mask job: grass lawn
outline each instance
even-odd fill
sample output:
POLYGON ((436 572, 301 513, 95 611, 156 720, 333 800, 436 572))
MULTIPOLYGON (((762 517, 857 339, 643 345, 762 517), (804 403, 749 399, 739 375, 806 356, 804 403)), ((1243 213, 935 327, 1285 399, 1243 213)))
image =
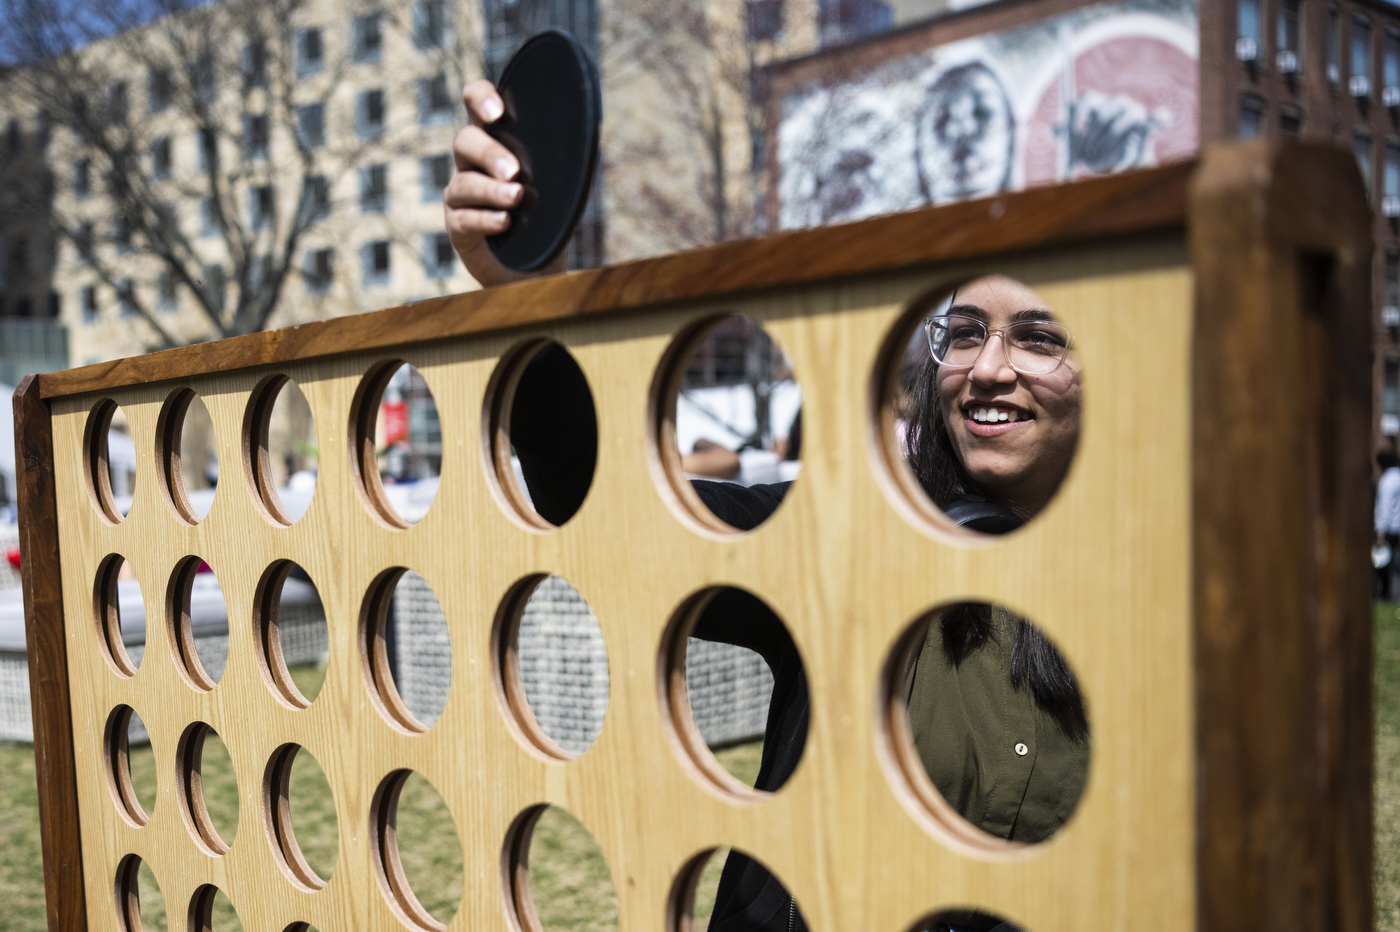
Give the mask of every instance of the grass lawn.
MULTIPOLYGON (((537 824, 530 854, 532 894, 546 932, 606 932, 617 928, 617 901, 607 867, 589 832, 564 811, 550 808, 537 824)), ((1376 732, 1376 927, 1379 932, 1400 932, 1400 605, 1387 603, 1376 606, 1377 727, 1376 732)), ((46 928, 33 753, 29 745, 0 744, 0 932, 44 932, 46 928)), ((425 907, 440 920, 447 921, 455 911, 461 895, 461 850, 441 799, 425 780, 414 776, 402 792, 399 814, 400 852, 410 883, 425 907)), ((325 777, 305 753, 294 763, 291 789, 294 829, 308 863, 323 877, 330 875, 338 839, 325 777)), ((227 842, 237 818, 237 798, 227 754, 216 737, 208 738, 202 775, 212 820, 227 842)), ((149 870, 142 866, 142 924, 154 932, 180 932, 180 922, 170 929, 149 870)), ((696 932, 707 929, 725 849, 708 863, 696 894, 696 932)), ((729 771, 751 785, 759 769, 759 744, 747 744, 723 750, 718 756, 729 771)), ((132 751, 132 778, 144 806, 154 797, 154 763, 148 747, 132 751)), ((227 900, 221 897, 215 904, 213 929, 220 932, 242 929, 227 900)), ((308 667, 291 671, 304 695, 316 694, 323 671, 308 667)))

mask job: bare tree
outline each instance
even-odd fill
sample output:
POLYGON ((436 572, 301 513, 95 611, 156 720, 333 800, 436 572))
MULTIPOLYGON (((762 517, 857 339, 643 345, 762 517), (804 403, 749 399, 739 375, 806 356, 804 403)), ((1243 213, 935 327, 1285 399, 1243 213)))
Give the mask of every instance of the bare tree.
MULTIPOLYGON (((44 114, 55 131, 50 164, 72 166, 59 191, 31 190, 19 197, 22 210, 50 212, 50 227, 122 298, 124 310, 143 319, 164 347, 185 342, 169 329, 149 299, 152 279, 188 289, 214 338, 264 330, 295 273, 306 234, 327 215, 331 188, 370 152, 408 151, 409 139, 396 140, 396 125, 384 120, 384 96, 347 97, 343 84, 355 51, 339 52, 315 30, 303 29, 306 0, 97 0, 67 8, 53 0, 0 0, 7 29, 0 37, 0 55, 16 66, 5 77, 11 97, 44 114), (197 139, 198 172, 172 165, 171 133, 197 139), (190 206, 199 204, 199 231, 190 231, 190 206), (134 270, 144 288, 133 287, 134 270)), ((389 10, 388 24, 421 30, 406 0, 389 10)), ((454 68, 445 90, 455 102, 463 75, 454 68)), ((473 61, 464 49, 442 49, 443 61, 473 61)), ((457 28, 452 34, 470 44, 471 30, 457 28)))

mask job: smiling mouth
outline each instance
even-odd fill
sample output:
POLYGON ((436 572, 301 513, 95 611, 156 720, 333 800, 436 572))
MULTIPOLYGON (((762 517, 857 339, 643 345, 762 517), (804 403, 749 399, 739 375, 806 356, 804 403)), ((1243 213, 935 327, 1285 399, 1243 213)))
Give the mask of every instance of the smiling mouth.
POLYGON ((966 418, 976 423, 985 424, 1012 423, 1031 420, 1031 415, 1018 409, 992 405, 973 405, 964 408, 963 413, 966 418))

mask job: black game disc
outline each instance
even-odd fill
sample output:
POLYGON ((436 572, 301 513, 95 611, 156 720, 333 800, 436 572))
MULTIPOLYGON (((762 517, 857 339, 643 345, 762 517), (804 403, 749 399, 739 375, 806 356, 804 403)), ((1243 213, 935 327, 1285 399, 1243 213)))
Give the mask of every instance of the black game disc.
POLYGON ((595 66, 583 46, 566 31, 550 30, 531 37, 507 63, 497 87, 505 106, 505 114, 484 129, 513 153, 522 167, 517 179, 525 189, 520 205, 510 212, 511 224, 506 232, 486 238, 491 251, 505 267, 520 271, 535 270, 551 262, 566 245, 586 203, 596 163, 601 112, 599 81, 595 66))

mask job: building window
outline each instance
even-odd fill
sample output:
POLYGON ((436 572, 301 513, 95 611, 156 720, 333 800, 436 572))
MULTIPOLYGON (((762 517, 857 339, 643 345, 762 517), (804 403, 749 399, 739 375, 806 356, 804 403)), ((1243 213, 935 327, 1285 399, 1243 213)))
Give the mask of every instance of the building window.
POLYGON ((275 206, 274 193, 271 185, 264 185, 251 188, 249 192, 251 226, 255 229, 260 229, 272 225, 274 218, 275 206))
POLYGON ((161 272, 158 277, 158 307, 161 312, 167 314, 173 313, 178 310, 178 302, 177 285, 173 276, 168 272, 161 272))
POLYGON ((893 11, 890 4, 876 0, 818 0, 817 9, 820 41, 823 47, 843 44, 865 36, 885 31, 893 27, 893 11))
POLYGON ((1368 194, 1373 190, 1373 165, 1372 138, 1369 131, 1357 129, 1353 134, 1353 150, 1367 190, 1368 194))
POLYGON ((446 186, 450 182, 453 170, 453 162, 451 155, 438 155, 420 159, 420 171, 422 202, 429 203, 441 200, 446 186))
POLYGON ((196 100, 205 103, 212 102, 217 92, 217 73, 216 62, 211 52, 200 56, 190 69, 191 85, 196 100))
POLYGON ((1302 59, 1302 49, 1300 0, 1281 0, 1278 11, 1276 40, 1277 48, 1277 65, 1280 72, 1287 74, 1294 74, 1301 71, 1302 59))
POLYGON ((132 248, 133 226, 129 217, 123 214, 115 219, 113 227, 113 242, 119 252, 129 252, 132 248))
POLYGON ((165 180, 171 178, 172 164, 171 139, 167 136, 156 139, 151 146, 152 172, 153 177, 158 180, 165 180))
POLYGON ((6 276, 13 279, 20 279, 26 276, 28 272, 28 240, 22 237, 17 237, 11 244, 6 257, 8 261, 6 276))
POLYGON ((431 279, 450 278, 455 272, 455 255, 448 233, 430 233, 424 235, 423 251, 424 271, 425 276, 431 279))
POLYGON ((317 28, 307 28, 299 31, 296 35, 296 63, 298 77, 304 77, 321 71, 324 65, 321 29, 317 28))
POLYGON ((1396 88, 1395 93, 1383 91, 1385 106, 1395 106, 1400 105, 1400 31, 1393 29, 1387 29, 1385 33, 1382 72, 1383 89, 1396 88))
POLYGON ((200 200, 200 236, 215 236, 221 232, 222 226, 219 220, 218 213, 213 198, 205 197, 200 200))
POLYGON ((445 73, 428 78, 420 79, 418 83, 418 96, 419 120, 422 125, 429 125, 454 121, 454 103, 445 73))
POLYGON ((1400 142, 1393 140, 1388 140, 1385 145, 1385 150, 1383 170, 1383 197, 1388 200, 1394 197, 1396 210, 1393 216, 1400 216, 1400 142))
POLYGON ((329 216, 330 212, 329 182, 326 176, 322 175, 304 177, 302 199, 302 208, 307 222, 312 222, 329 216))
POLYGON ((62 301, 60 293, 51 291, 47 296, 46 311, 48 319, 56 319, 60 318, 62 301))
POLYGON ((318 102, 302 106, 297 108, 297 120, 299 139, 302 146, 309 149, 321 148, 325 144, 324 103, 318 102))
POLYGON ((226 287, 226 273, 223 265, 204 265, 202 269, 203 279, 201 286, 205 299, 210 307, 217 312, 224 310, 226 287))
POLYGON ((1240 61, 1253 62, 1258 59, 1262 44, 1260 6, 1259 0, 1237 0, 1237 24, 1236 57, 1240 61))
POLYGON ((147 77, 147 86, 148 108, 151 113, 158 113, 163 111, 171 104, 174 94, 174 86, 169 70, 161 68, 151 70, 147 77))
POLYGON ((357 130, 362 139, 377 136, 383 132, 385 119, 385 97, 382 89, 375 89, 359 93, 356 100, 356 120, 357 130))
POLYGON ((73 181, 72 185, 74 196, 78 198, 85 198, 91 195, 91 161, 86 159, 82 159, 73 162, 73 181))
POLYGON ((1327 80, 1334 85, 1340 83, 1340 11, 1335 5, 1329 8, 1326 52, 1327 70, 1327 80))
POLYGON ((206 128, 199 130, 197 137, 198 165, 199 172, 208 172, 217 168, 218 162, 218 138, 213 129, 206 128))
POLYGON ((353 59, 357 62, 378 61, 382 50, 382 40, 381 17, 378 12, 354 17, 352 29, 352 39, 353 59))
POLYGON ((1263 135, 1264 119, 1264 105, 1262 100, 1249 94, 1241 98, 1238 131, 1238 138, 1243 139, 1252 139, 1263 135))
POLYGON ((1372 77, 1371 24, 1369 20, 1361 17, 1355 17, 1352 23, 1349 90, 1354 98, 1370 97, 1372 77))
POLYGON ((329 289, 333 278, 333 261, 334 253, 332 249, 326 248, 306 252, 303 270, 303 275, 306 285, 307 291, 311 293, 323 293, 329 289))
POLYGON ((108 119, 114 124, 126 123, 129 114, 128 95, 128 85, 124 82, 119 82, 112 85, 108 91, 108 119))
POLYGON ((130 278, 124 278, 118 284, 117 292, 119 303, 119 312, 121 317, 133 317, 138 315, 134 293, 134 281, 130 278))
POLYGON ((97 301, 96 290, 95 286, 85 286, 80 293, 80 303, 83 323, 92 324, 96 322, 99 315, 97 301))
POLYGON ((244 143, 245 156, 252 159, 267 159, 270 140, 269 117, 265 114, 249 115, 245 114, 243 119, 244 143))
POLYGON ((46 149, 51 141, 53 121, 51 114, 46 110, 40 110, 36 115, 36 140, 40 149, 46 149))
POLYGON ((1400 252, 1392 250, 1385 254, 1385 272, 1382 315, 1386 326, 1400 326, 1400 252))
POLYGON ((387 166, 381 164, 360 169, 360 208, 363 213, 383 213, 387 206, 387 166))
POLYGON ((267 52, 266 45, 263 39, 259 37, 250 40, 243 49, 242 69, 245 88, 263 87, 267 85, 267 52))
POLYGON ((1393 437, 1400 433, 1400 361, 1388 358, 1385 363, 1383 387, 1383 401, 1380 428, 1383 435, 1393 437))
POLYGON ((750 42, 773 41, 780 37, 784 24, 784 9, 783 0, 747 0, 745 7, 747 37, 750 42))
POLYGON ((419 0, 413 7, 415 45, 421 49, 442 47, 445 43, 446 31, 445 5, 443 0, 419 0))
POLYGON ((7 153, 11 156, 19 155, 22 145, 22 139, 19 121, 15 119, 10 119, 7 124, 5 133, 7 153))
POLYGON ((1303 117, 1301 111, 1291 107, 1285 107, 1280 109, 1280 134, 1285 138, 1295 139, 1300 137, 1303 117))
POLYGON ((387 284, 390 279, 390 245, 388 241, 377 241, 363 244, 361 250, 363 285, 368 286, 387 284))
POLYGON ((92 222, 83 222, 77 229, 74 235, 74 245, 78 255, 78 263, 83 264, 89 264, 94 244, 94 231, 92 222))

